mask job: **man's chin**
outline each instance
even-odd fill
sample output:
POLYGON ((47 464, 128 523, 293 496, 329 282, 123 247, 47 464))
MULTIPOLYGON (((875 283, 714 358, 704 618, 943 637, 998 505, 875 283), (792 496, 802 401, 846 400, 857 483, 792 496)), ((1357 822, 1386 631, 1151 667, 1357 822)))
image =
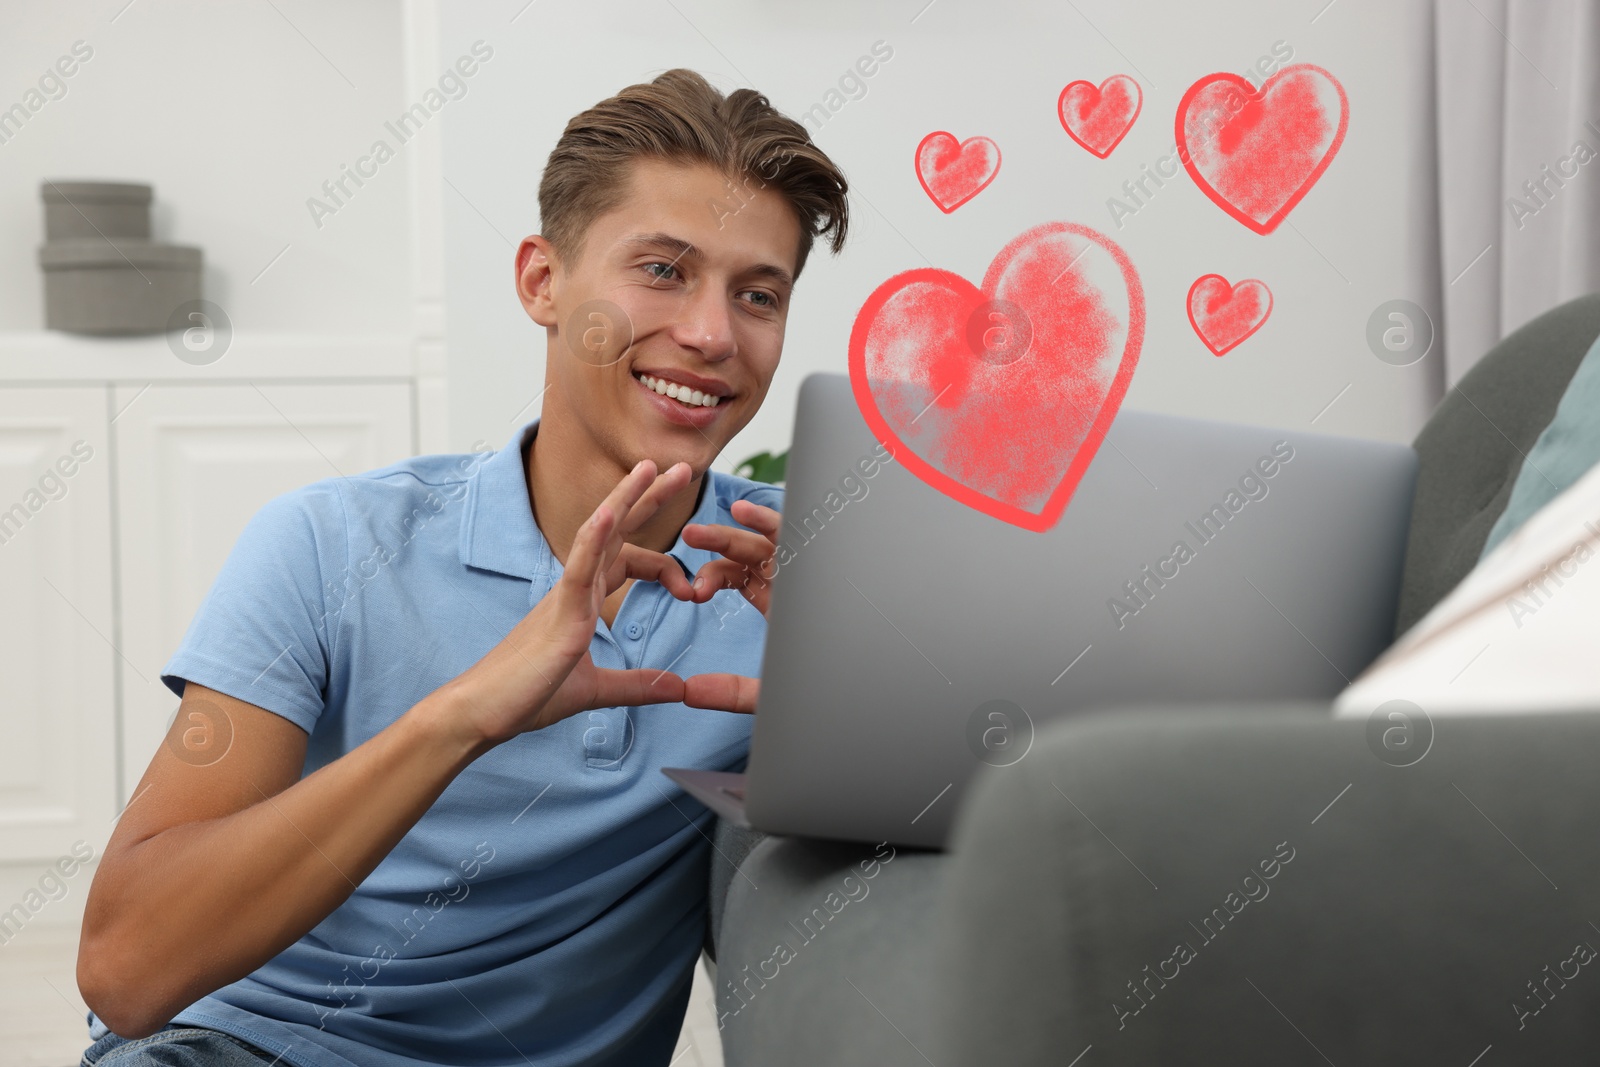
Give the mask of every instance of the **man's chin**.
MULTIPOLYGON (((679 462, 687 462, 693 471, 698 473, 708 468, 720 450, 715 445, 700 438, 698 447, 682 435, 664 428, 655 432, 635 434, 632 452, 635 462, 640 459, 651 459, 656 465, 658 473, 663 472, 679 462)), ((693 428, 677 427, 672 429, 686 429, 692 436, 698 437, 693 428)))

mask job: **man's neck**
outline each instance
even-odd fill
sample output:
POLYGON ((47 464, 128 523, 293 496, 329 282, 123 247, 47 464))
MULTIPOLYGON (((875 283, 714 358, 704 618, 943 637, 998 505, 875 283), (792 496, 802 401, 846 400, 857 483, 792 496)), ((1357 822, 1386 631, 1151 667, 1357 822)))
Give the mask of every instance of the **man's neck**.
MULTIPOLYGON (((559 423, 551 423, 542 417, 533 438, 523 450, 523 465, 535 521, 555 557, 564 567, 578 530, 629 471, 614 464, 591 443, 563 433, 559 423)), ((624 540, 650 550, 665 552, 673 547, 697 507, 706 475, 695 479, 624 540)))

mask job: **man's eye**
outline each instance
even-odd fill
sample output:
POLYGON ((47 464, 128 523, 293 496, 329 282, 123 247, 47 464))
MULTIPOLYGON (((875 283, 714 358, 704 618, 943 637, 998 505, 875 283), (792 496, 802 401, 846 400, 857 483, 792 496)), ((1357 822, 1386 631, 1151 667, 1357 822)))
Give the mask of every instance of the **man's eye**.
MULTIPOLYGON (((663 262, 651 262, 643 265, 643 269, 648 271, 653 267, 661 267, 668 271, 676 272, 677 268, 672 264, 663 262)), ((652 277, 657 280, 670 280, 666 275, 660 274, 653 274, 652 277)))
POLYGON ((777 301, 772 295, 763 291, 749 291, 750 295, 762 298, 762 302, 755 305, 764 309, 772 309, 777 307, 777 301))

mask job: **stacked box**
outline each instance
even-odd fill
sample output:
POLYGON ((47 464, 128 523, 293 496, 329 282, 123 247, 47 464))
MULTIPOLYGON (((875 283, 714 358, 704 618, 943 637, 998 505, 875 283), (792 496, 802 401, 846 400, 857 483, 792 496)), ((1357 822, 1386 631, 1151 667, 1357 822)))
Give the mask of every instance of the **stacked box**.
POLYGON ((40 187, 45 209, 46 242, 38 249, 43 276, 46 328, 93 335, 130 335, 163 332, 179 307, 201 299, 202 254, 200 248, 151 242, 149 215, 153 189, 148 184, 45 180, 40 187))

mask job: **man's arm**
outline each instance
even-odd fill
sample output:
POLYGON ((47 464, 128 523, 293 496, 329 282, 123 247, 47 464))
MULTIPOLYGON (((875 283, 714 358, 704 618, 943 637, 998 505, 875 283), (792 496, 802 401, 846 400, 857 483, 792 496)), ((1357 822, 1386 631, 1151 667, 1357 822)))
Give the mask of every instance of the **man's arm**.
POLYGON ((137 1038, 152 1034, 193 1001, 254 971, 326 918, 385 857, 462 769, 492 746, 460 728, 440 690, 367 742, 300 781, 308 737, 300 727, 272 712, 192 683, 187 683, 174 731, 182 730, 190 712, 225 713, 233 726, 232 742, 224 758, 205 766, 190 765, 165 744, 158 750, 105 850, 88 896, 77 969, 80 992, 103 1022, 122 1037, 137 1038))
POLYGON ((346 899, 472 760, 506 740, 590 708, 683 701, 684 679, 648 668, 614 671, 597 669, 587 653, 600 607, 610 590, 612 573, 662 581, 677 597, 690 599, 689 584, 674 562, 622 541, 690 478, 687 463, 658 476, 648 460, 623 480, 580 530, 560 580, 502 641, 471 668, 424 699, 367 742, 301 779, 308 736, 298 725, 254 705, 188 682, 174 731, 182 731, 191 712, 229 716, 234 734, 225 755, 202 767, 180 758, 175 744, 160 747, 102 855, 86 904, 77 975, 84 1000, 113 1031, 130 1039, 152 1034, 193 1001, 249 974, 319 924, 346 899))

